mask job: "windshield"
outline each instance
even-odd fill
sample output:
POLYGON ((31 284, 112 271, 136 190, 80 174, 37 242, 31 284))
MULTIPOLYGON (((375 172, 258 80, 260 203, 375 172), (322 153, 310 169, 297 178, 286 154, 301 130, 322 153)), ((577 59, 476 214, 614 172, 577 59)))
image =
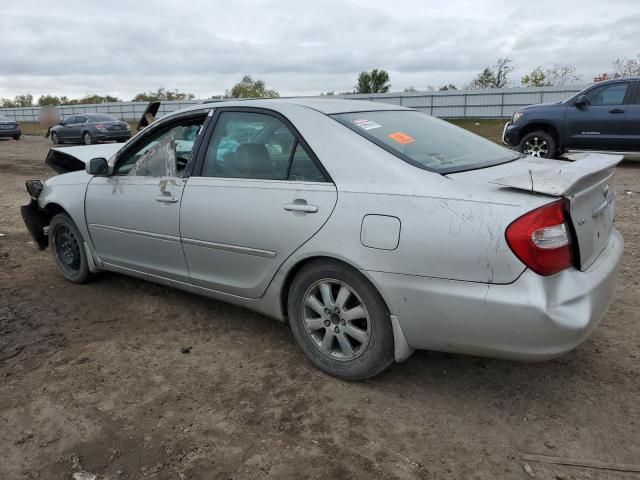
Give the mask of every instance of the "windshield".
POLYGON ((332 116, 349 128, 414 166, 439 173, 450 173, 485 167, 514 160, 520 155, 450 123, 417 111, 405 110, 403 111, 378 111, 338 114, 332 116))

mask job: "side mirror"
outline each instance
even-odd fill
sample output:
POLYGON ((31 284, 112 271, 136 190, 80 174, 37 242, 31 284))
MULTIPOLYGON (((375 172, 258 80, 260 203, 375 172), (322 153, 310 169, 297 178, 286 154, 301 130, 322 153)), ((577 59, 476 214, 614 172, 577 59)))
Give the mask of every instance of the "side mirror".
POLYGON ((58 122, 58 126, 59 125, 63 126, 64 124, 64 120, 63 122, 62 120, 58 122))
POLYGON ((576 108, 581 108, 586 106, 590 104, 585 95, 579 95, 575 101, 574 102, 574 106, 578 107, 576 108))
POLYGON ((94 158, 89 161, 86 167, 86 171, 91 175, 98 176, 108 176, 108 161, 104 158, 94 158))

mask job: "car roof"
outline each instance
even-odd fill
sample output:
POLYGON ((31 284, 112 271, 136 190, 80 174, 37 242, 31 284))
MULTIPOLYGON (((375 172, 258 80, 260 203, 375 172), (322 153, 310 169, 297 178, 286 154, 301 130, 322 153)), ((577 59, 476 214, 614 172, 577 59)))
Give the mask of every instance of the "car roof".
POLYGON ((640 81, 640 77, 621 77, 619 78, 614 78, 597 82, 596 81, 593 85, 589 85, 589 87, 603 85, 611 83, 615 83, 623 81, 640 81))
POLYGON ((276 110, 284 104, 295 105, 306 107, 328 115, 343 113, 372 111, 389 110, 410 110, 402 106, 387 103, 373 102, 366 100, 356 100, 336 98, 316 97, 294 97, 286 98, 256 99, 235 99, 205 102, 172 112, 166 116, 205 108, 236 107, 240 106, 245 107, 251 107, 264 108, 276 110))

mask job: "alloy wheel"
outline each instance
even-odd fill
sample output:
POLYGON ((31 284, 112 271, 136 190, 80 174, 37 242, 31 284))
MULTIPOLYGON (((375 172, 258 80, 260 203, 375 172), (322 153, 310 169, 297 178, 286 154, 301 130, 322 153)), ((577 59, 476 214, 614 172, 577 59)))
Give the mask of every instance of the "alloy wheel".
POLYGON ((536 136, 535 136, 525 142, 525 147, 523 153, 536 157, 545 157, 549 153, 549 149, 547 141, 536 136))
POLYGON ((334 279, 321 279, 310 286, 304 296, 304 324, 305 330, 316 346, 322 353, 336 360, 352 360, 363 353, 370 341, 371 329, 371 323, 368 311, 363 301, 353 289, 344 282, 334 279))
POLYGON ((83 135, 85 145, 91 145, 92 143, 92 138, 91 136, 88 132, 83 135))

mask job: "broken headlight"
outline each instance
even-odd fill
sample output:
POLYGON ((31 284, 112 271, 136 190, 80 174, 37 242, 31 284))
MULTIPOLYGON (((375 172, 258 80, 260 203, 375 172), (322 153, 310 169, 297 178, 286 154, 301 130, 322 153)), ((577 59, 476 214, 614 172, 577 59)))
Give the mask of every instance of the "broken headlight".
POLYGON ((27 180, 26 183, 26 188, 29 194, 33 200, 37 200, 43 188, 43 183, 39 180, 27 180))

